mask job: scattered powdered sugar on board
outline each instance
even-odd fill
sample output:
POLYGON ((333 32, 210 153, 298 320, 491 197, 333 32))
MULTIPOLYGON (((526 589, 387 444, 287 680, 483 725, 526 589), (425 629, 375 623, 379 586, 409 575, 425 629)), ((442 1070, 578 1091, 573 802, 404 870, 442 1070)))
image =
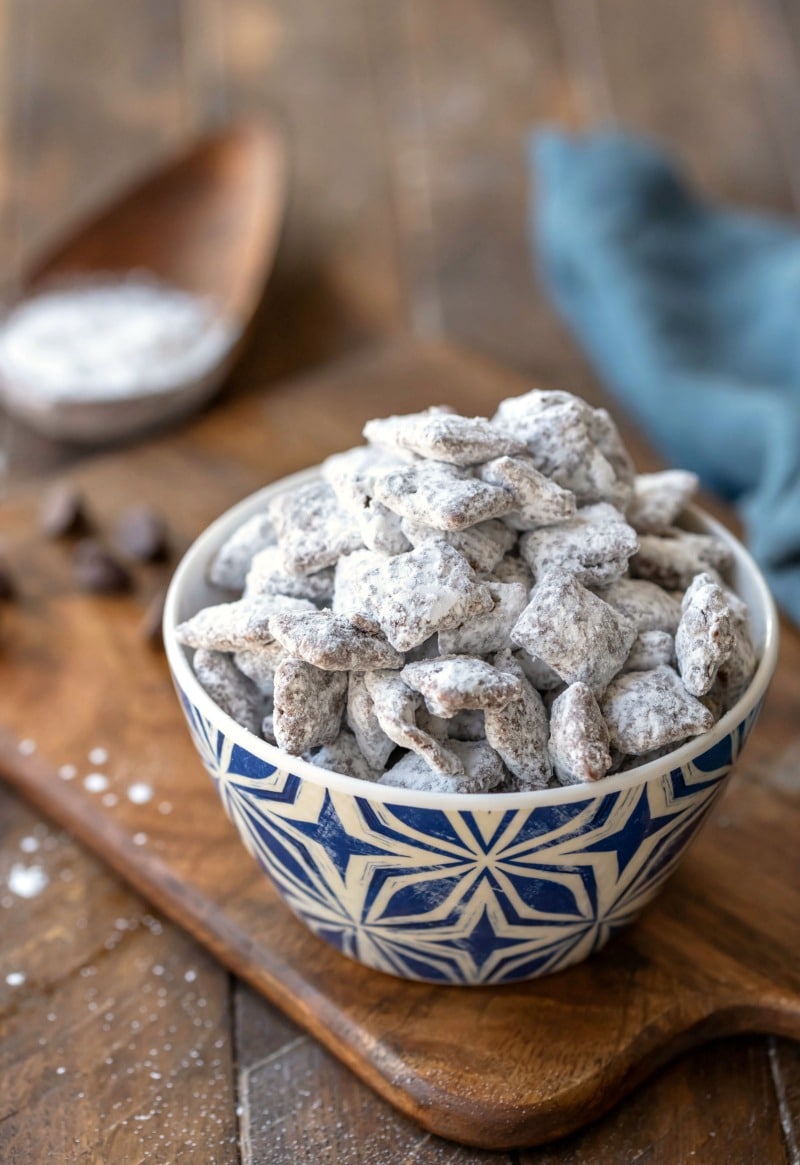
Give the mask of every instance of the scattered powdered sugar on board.
POLYGON ((144 804, 150 801, 153 796, 153 790, 151 786, 143 782, 135 782, 128 787, 127 794, 129 800, 135 804, 144 804))
POLYGON ((25 974, 21 972, 10 972, 5 976, 5 981, 8 986, 15 987, 22 986, 26 980, 25 974))
POLYGON ((103 766, 108 760, 109 755, 106 749, 102 747, 93 747, 88 754, 88 761, 94 766, 103 766))
POLYGON ((22 755, 29 756, 33 754, 36 750, 36 742, 30 738, 25 738, 18 743, 18 750, 22 755))
POLYGON ((19 844, 19 848, 25 853, 32 853, 37 852, 40 848, 40 840, 36 837, 30 835, 22 838, 19 844))
POLYGON ((77 775, 77 769, 75 765, 71 764, 64 764, 58 769, 58 774, 61 779, 67 781, 73 780, 77 775))
POLYGON ((38 896, 46 887, 49 883, 49 878, 43 867, 36 865, 26 866, 21 863, 14 863, 7 880, 8 889, 18 897, 29 899, 38 896))
POLYGON ((133 835, 133 843, 138 846, 142 846, 146 844, 148 840, 148 835, 143 832, 138 832, 133 835))
POLYGON ((99 793, 103 792, 108 788, 109 782, 107 777, 103 774, 99 772, 91 772, 85 777, 83 783, 88 792, 99 793))
POLYGON ((121 276, 111 275, 51 288, 20 302, 10 313, 0 331, 0 375, 10 396, 28 396, 51 401, 118 399, 161 392, 176 385, 198 380, 209 373, 231 350, 241 330, 221 317, 211 301, 158 281, 146 273, 132 272, 121 276))

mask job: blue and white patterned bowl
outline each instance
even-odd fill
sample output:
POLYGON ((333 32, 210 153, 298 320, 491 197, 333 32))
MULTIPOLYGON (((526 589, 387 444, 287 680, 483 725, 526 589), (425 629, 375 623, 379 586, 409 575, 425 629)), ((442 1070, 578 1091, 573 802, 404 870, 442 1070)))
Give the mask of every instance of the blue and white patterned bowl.
POLYGON ((762 658, 748 691, 711 731, 661 759, 597 783, 535 792, 479 795, 422 793, 380 786, 318 768, 254 737, 220 710, 195 680, 186 651, 173 636, 176 624, 222 596, 204 580, 207 563, 227 536, 278 492, 311 479, 316 469, 268 486, 224 514, 192 545, 175 573, 166 603, 164 634, 168 660, 195 745, 246 848, 271 877, 290 909, 323 939, 354 960, 404 978, 463 985, 513 982, 555 972, 582 960, 605 945, 615 931, 632 922, 662 886, 713 807, 756 719, 777 659, 778 637, 775 607, 762 576, 746 551, 723 527, 696 509, 686 527, 712 532, 727 542, 735 556, 732 583, 749 605, 762 658))

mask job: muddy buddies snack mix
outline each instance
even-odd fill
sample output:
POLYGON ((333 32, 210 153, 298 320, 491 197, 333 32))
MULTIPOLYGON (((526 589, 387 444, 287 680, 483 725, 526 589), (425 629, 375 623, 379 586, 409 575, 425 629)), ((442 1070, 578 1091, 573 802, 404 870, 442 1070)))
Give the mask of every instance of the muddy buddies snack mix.
POLYGON ((323 768, 386 785, 421 791, 470 793, 509 792, 601 781, 608 773, 632 768, 709 729, 745 690, 757 663, 747 607, 725 581, 732 554, 722 540, 682 529, 681 517, 699 482, 683 469, 637 476, 611 416, 568 393, 536 391, 502 402, 494 418, 462 418, 448 406, 372 421, 364 429, 366 444, 328 458, 317 480, 284 490, 226 540, 207 567, 219 600, 178 626, 177 637, 192 650, 197 679, 226 713, 266 740, 323 768))

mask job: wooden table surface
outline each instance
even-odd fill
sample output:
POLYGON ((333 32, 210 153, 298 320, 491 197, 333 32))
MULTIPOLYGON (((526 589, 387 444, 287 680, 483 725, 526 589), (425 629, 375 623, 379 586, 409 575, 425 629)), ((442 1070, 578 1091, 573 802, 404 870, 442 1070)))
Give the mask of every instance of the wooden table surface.
MULTIPOLYGON (((269 106, 283 111, 292 136, 293 190, 286 230, 258 336, 233 378, 232 391, 248 391, 408 329, 422 336, 446 335, 524 371, 537 382, 597 396, 592 374, 534 285, 525 242, 524 134, 539 121, 581 126, 610 116, 657 136, 678 154, 710 196, 793 214, 800 210, 800 4, 786 0, 510 0, 258 0, 0 0, 0 30, 5 48, 0 179, 1 272, 10 291, 27 256, 129 178, 215 120, 269 106)), ((667 1068, 596 1125, 556 1145, 512 1154, 479 1153, 436 1140, 393 1112, 308 1037, 230 976, 180 930, 163 920, 72 840, 0 786, 0 1160, 6 1165, 73 1162, 369 1165, 490 1162, 543 1165, 800 1163, 800 1048, 766 1036, 730 1039, 691 1054, 667 1068), (3 1059, 2 1023, 23 1007, 30 1035, 23 1060, 3 1059), (33 898, 20 897, 8 885, 13 868, 36 860, 50 880, 33 898), (13 986, 19 973, 48 986, 37 994, 13 986), (14 1110, 12 1077, 35 1102, 14 1110)), ((12 426, 9 449, 12 480, 44 474, 76 456, 12 426)))

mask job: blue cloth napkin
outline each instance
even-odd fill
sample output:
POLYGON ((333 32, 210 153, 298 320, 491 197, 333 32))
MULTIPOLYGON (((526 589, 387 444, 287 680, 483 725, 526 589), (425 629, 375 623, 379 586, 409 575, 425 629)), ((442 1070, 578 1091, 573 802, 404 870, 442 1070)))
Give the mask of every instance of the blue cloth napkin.
POLYGON ((579 138, 544 130, 530 139, 530 163, 535 190, 531 223, 536 257, 544 284, 610 391, 625 407, 669 463, 696 471, 706 486, 736 504, 743 519, 749 543, 782 607, 800 624, 800 230, 768 215, 734 212, 710 205, 693 192, 672 161, 651 143, 617 131, 603 131, 579 138))

